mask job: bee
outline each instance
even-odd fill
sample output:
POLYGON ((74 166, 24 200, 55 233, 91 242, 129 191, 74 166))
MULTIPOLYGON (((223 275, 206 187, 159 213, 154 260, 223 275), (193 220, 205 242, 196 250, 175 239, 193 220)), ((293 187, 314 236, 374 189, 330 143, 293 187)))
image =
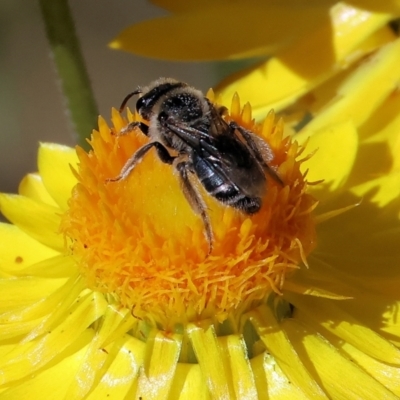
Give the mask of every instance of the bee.
POLYGON ((182 82, 169 78, 160 78, 146 87, 137 89, 126 96, 121 105, 120 112, 124 109, 129 99, 136 95, 141 95, 136 102, 136 110, 145 122, 132 122, 120 132, 126 133, 139 128, 143 134, 149 137, 150 141, 138 149, 128 160, 117 177, 107 180, 113 182, 126 179, 146 154, 154 148, 161 162, 172 165, 179 178, 182 191, 193 211, 201 217, 204 225, 205 235, 209 245, 209 255, 213 247, 213 233, 205 202, 200 191, 200 185, 214 198, 225 205, 237 209, 242 213, 250 215, 258 212, 262 205, 262 199, 267 189, 267 174, 281 185, 282 181, 276 172, 269 165, 274 156, 270 146, 261 138, 233 121, 226 122, 223 117, 227 110, 212 103, 198 90, 182 82))

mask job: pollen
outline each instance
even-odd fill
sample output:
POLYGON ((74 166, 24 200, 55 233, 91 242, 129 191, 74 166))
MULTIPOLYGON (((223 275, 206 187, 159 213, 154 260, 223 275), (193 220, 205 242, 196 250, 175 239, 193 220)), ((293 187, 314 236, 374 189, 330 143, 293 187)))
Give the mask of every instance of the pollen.
POLYGON ((302 156, 304 149, 289 137, 283 136, 283 121, 277 121, 272 111, 262 124, 256 124, 252 118, 250 105, 240 106, 239 98, 235 95, 230 111, 223 117, 228 121, 233 121, 256 134, 269 144, 274 156, 269 165, 282 181, 278 181, 267 174, 268 183, 259 213, 248 215, 221 203, 207 193, 197 181, 198 188, 205 202, 213 233, 213 246, 210 252, 201 217, 195 213, 184 196, 178 177, 171 166, 160 161, 155 150, 151 150, 125 179, 113 181, 133 153, 150 140, 138 129, 126 130, 126 126, 140 117, 129 112, 126 118, 113 109, 111 127, 100 117, 98 130, 93 132, 90 142, 92 150, 87 153, 78 147, 79 166, 75 173, 78 183, 73 190, 68 211, 63 215, 61 227, 69 251, 75 259, 90 288, 117 299, 122 306, 129 308, 136 318, 150 319, 164 327, 210 317, 222 322, 235 310, 243 310, 266 299, 273 292, 280 294, 285 280, 294 270, 307 266, 306 258, 315 246, 315 222, 313 211, 318 202, 307 192, 308 183, 300 168, 301 164, 307 157, 302 156))

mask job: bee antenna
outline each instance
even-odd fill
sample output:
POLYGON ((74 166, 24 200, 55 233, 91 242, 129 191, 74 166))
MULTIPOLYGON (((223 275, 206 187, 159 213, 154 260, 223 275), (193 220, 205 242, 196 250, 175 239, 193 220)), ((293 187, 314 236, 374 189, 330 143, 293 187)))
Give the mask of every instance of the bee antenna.
POLYGON ((138 87, 136 90, 128 94, 123 100, 120 106, 119 110, 120 114, 125 108, 128 101, 134 96, 142 93, 142 89, 138 87))

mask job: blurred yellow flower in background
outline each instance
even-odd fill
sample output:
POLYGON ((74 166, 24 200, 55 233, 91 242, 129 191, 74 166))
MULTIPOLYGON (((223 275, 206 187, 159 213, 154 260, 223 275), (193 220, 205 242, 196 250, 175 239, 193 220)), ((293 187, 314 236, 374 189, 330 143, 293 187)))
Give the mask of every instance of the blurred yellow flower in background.
POLYGON ((313 51, 329 51, 334 54, 331 43, 334 36, 351 37, 371 14, 375 15, 375 27, 370 26, 370 31, 377 29, 400 14, 400 3, 396 1, 381 2, 378 6, 375 1, 352 1, 344 3, 331 0, 305 1, 290 0, 276 1, 261 0, 239 1, 222 0, 214 1, 184 1, 155 0, 151 2, 171 13, 167 16, 141 22, 123 30, 111 44, 113 48, 129 51, 143 56, 161 59, 194 61, 199 60, 228 60, 251 57, 264 57, 279 50, 303 41, 304 37, 323 36, 327 48, 318 48, 313 51))
POLYGON ((232 2, 220 0, 207 2, 180 2, 160 1, 154 2, 172 13, 168 16, 142 22, 126 29, 111 43, 111 47, 153 58, 190 61, 201 60, 231 60, 252 57, 264 58, 271 56, 268 60, 228 77, 215 90, 222 95, 221 102, 229 102, 235 92, 239 92, 243 102, 251 102, 255 118, 264 117, 272 107, 277 113, 317 86, 350 69, 358 61, 385 43, 394 39, 394 33, 386 24, 400 14, 400 3, 396 1, 383 2, 379 5, 371 1, 355 1, 346 3, 331 1, 312 1, 302 2, 289 0, 278 2, 256 0, 249 2, 242 1, 232 2), (146 40, 136 40, 145 33, 146 40))
MULTIPOLYGON (((174 2, 163 6, 176 13, 161 23, 175 24, 192 14, 194 19, 213 10, 225 11, 225 19, 215 17, 226 32, 226 45, 207 49, 207 33, 192 50, 181 48, 189 60, 197 49, 202 58, 232 58, 278 51, 271 59, 220 84, 214 101, 230 108, 229 118, 260 135, 270 144, 275 156, 272 163, 285 185, 270 180, 262 211, 247 217, 205 196, 216 239, 213 251, 208 257, 201 219, 189 207, 170 168, 149 154, 126 181, 111 182, 134 151, 148 140, 138 131, 119 136, 121 129, 138 116, 128 113, 128 120, 113 111, 111 128, 102 118, 90 141, 93 150, 88 153, 52 144, 42 144, 38 154, 39 174, 29 174, 20 184, 19 195, 0 194, 0 210, 13 224, 0 224, 0 399, 41 398, 235 399, 271 398, 400 399, 400 327, 399 320, 400 160, 400 41, 386 25, 400 6, 395 0, 368 13, 339 3, 321 1, 295 8, 289 0, 278 6, 259 2, 229 4, 222 2, 174 2), (276 32, 262 43, 253 29, 267 29, 269 22, 276 32), (235 90, 245 102, 251 99, 257 119, 268 113, 262 124, 254 123, 251 106, 241 106, 235 90), (243 34, 243 46, 233 49, 233 30, 243 34), (246 18, 253 18, 252 35, 247 33, 246 18), (243 25, 237 30, 238 9, 243 13, 243 25), (272 108, 285 119, 276 121, 272 108)), ((117 44, 122 47, 131 40, 123 34, 117 44)), ((182 30, 183 41, 197 33, 182 30)), ((149 31, 148 49, 152 49, 153 32, 149 31)), ((366 2, 351 2, 362 7, 366 2)))

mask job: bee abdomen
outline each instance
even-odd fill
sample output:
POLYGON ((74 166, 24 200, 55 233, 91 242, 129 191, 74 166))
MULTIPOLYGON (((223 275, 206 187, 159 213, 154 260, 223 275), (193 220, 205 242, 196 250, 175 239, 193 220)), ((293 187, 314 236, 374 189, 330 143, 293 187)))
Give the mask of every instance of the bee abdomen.
POLYGON ((235 208, 247 214, 253 214, 259 211, 262 203, 260 198, 256 197, 249 197, 239 191, 235 192, 231 190, 227 192, 222 190, 218 192, 214 195, 215 198, 225 204, 235 208))
POLYGON ((257 197, 250 197, 243 193, 238 186, 226 180, 223 174, 219 174, 217 169, 212 168, 210 164, 204 159, 194 157, 194 166, 197 176, 201 183, 208 193, 219 201, 225 204, 238 209, 248 214, 253 214, 259 211, 261 207, 261 199, 257 197))
POLYGON ((225 176, 221 173, 219 173, 219 169, 216 163, 212 164, 206 159, 198 157, 196 153, 193 156, 193 166, 196 174, 201 183, 208 193, 220 200, 220 196, 226 197, 228 198, 234 196, 239 192, 237 187, 233 184, 226 180, 225 176))

